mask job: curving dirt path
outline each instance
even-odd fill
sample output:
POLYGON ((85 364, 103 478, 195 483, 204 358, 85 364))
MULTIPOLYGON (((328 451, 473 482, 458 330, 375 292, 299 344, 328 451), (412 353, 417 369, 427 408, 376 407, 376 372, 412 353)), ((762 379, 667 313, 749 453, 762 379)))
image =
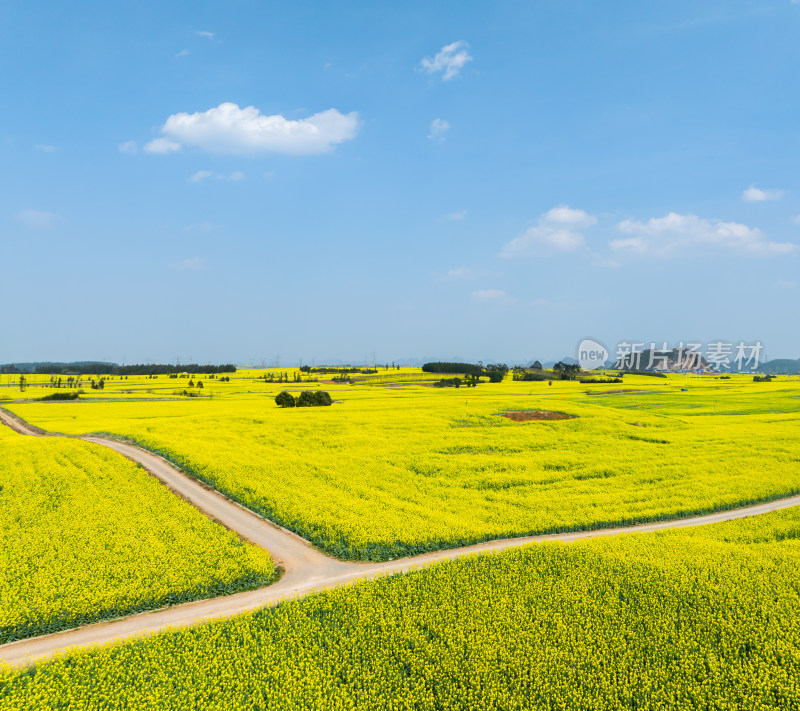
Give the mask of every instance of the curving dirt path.
MULTIPOLYGON (((800 495, 706 515, 623 527, 523 537, 492 541, 455 549, 449 549, 384 563, 361 563, 340 561, 321 553, 299 536, 261 517, 227 498, 215 490, 190 478, 160 457, 135 446, 99 437, 85 436, 83 440, 107 447, 139 464, 173 491, 207 515, 254 544, 266 549, 274 561, 283 568, 284 574, 276 583, 260 589, 204 600, 186 603, 103 622, 85 625, 74 629, 0 645, 0 662, 17 667, 27 666, 43 661, 54 654, 149 635, 169 629, 189 626, 212 619, 226 618, 292 598, 359 580, 421 568, 436 562, 482 552, 495 552, 536 542, 549 541, 569 542, 593 537, 697 526, 749 517, 800 505, 800 495)), ((0 421, 18 433, 34 436, 64 436, 46 432, 27 423, 15 415, 0 409, 0 421)))

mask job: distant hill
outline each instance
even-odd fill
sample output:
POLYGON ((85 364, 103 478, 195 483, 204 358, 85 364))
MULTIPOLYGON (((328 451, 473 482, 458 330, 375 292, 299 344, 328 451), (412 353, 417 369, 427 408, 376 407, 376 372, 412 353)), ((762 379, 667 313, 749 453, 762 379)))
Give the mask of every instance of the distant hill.
POLYGON ((756 370, 756 372, 768 374, 782 374, 793 375, 800 374, 800 359, 774 359, 760 365, 756 370))

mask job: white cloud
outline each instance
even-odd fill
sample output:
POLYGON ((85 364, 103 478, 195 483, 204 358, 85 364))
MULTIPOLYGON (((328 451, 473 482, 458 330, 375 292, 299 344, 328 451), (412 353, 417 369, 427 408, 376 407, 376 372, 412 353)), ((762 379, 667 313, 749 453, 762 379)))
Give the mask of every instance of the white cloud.
POLYGON ((800 225, 800 213, 792 218, 792 221, 796 224, 800 225))
POLYGON ((179 270, 194 271, 203 270, 206 266, 206 261, 199 257, 189 257, 173 264, 172 267, 179 270))
POLYGON ((210 39, 214 38, 215 34, 214 32, 206 31, 198 31, 196 32, 197 36, 198 36, 210 39))
POLYGON ((335 109, 328 109, 304 119, 290 120, 280 115, 262 115, 259 110, 252 106, 241 108, 236 104, 227 102, 203 112, 172 114, 160 130, 164 136, 148 143, 144 148, 152 153, 170 153, 180 149, 183 145, 196 147, 211 153, 247 155, 263 152, 274 152, 293 155, 326 153, 335 145, 353 139, 361 126, 357 112, 343 114, 335 109))
POLYGON ((461 221, 465 218, 467 214, 467 210, 460 211, 446 214, 443 219, 450 221, 461 221))
POLYGON ((52 145, 42 144, 37 144, 33 147, 38 151, 47 153, 51 153, 57 151, 56 147, 52 145))
POLYGON ((199 182, 213 175, 212 171, 204 170, 199 170, 190 176, 188 180, 190 182, 199 182))
POLYGON ((780 199, 784 194, 784 190, 774 189, 760 189, 751 184, 749 187, 742 192, 742 200, 746 202, 760 202, 776 200, 780 199))
POLYGON ((704 219, 691 215, 669 214, 661 218, 652 218, 646 222, 628 219, 618 223, 617 228, 621 233, 632 236, 609 241, 614 251, 656 256, 667 256, 680 252, 689 252, 693 249, 705 247, 727 249, 757 255, 773 255, 790 253, 797 249, 797 245, 788 242, 780 243, 769 241, 761 230, 738 223, 704 219))
POLYGON ((24 225, 30 228, 37 229, 49 229, 62 219, 60 215, 50 212, 31 209, 27 209, 19 212, 16 216, 17 220, 24 225))
POLYGON ((586 227, 596 224, 598 218, 579 209, 574 209, 562 204, 550 210, 540 217, 536 226, 530 228, 523 234, 504 245, 499 255, 504 258, 511 258, 529 256, 544 251, 573 251, 585 246, 585 237, 577 228, 586 227))
POLYGON ((139 150, 135 141, 131 140, 120 144, 118 147, 120 152, 132 154, 136 153, 139 150))
POLYGON ((573 209, 564 204, 562 204, 551 209, 544 215, 544 219, 549 222, 559 224, 566 224, 581 227, 590 226, 597 223, 597 218, 593 215, 587 214, 584 210, 578 209, 573 209))
POLYGON ((537 241, 543 244, 546 244, 560 250, 570 251, 582 246, 586 243, 583 234, 566 229, 553 230, 549 227, 529 229, 529 233, 535 233, 537 241))
POLYGON ((798 284, 798 280, 780 280, 776 282, 776 286, 783 289, 792 289, 797 288, 798 284))
POLYGON ((149 142, 144 146, 144 150, 149 153, 164 155, 172 153, 181 150, 181 145, 175 141, 162 137, 149 142))
POLYGON ((447 132, 449 131, 450 125, 448 121, 438 118, 437 118, 432 121, 429 133, 427 137, 434 140, 443 141, 447 132))
POLYGON ((639 253, 644 253, 648 247, 644 239, 640 237, 635 238, 619 239, 611 240, 609 243, 612 249, 619 251, 627 251, 639 253))
POLYGON ((469 44, 464 41, 458 41, 445 46, 437 53, 433 59, 426 57, 421 60, 420 69, 430 74, 441 73, 443 80, 449 80, 458 75, 461 70, 472 58, 468 51, 469 44))
POLYGON ((485 303, 511 303, 513 300, 505 291, 497 289, 484 289, 482 290, 477 290, 472 292, 472 297, 474 301, 485 303))
POLYGON ((190 53, 188 49, 184 49, 174 55, 177 58, 188 56, 190 53))
POLYGON ((496 277, 503 276, 499 272, 485 269, 476 269, 468 267, 457 267, 449 270, 443 273, 433 273, 432 276, 436 281, 470 281, 479 278, 496 277))
POLYGON ((206 170, 200 170, 192 174, 188 179, 189 182, 200 182, 206 179, 211 178, 215 180, 220 180, 224 181, 237 182, 243 179, 244 175, 242 171, 234 171, 229 174, 221 174, 206 170))

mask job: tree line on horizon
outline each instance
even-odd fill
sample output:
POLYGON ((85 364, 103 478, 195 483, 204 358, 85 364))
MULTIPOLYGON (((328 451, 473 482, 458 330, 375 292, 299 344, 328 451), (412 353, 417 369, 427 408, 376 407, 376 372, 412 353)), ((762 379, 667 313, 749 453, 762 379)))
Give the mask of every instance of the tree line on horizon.
MULTIPOLYGON (((466 384, 473 387, 479 383, 481 377, 487 377, 491 383, 498 383, 503 381, 509 369, 507 365, 500 363, 483 365, 480 361, 476 364, 453 362, 435 362, 425 363, 422 367, 423 372, 430 373, 438 373, 450 375, 462 375, 466 377, 466 384)), ((458 378, 441 379, 438 384, 442 386, 450 385, 458 387, 460 382, 458 378)))
POLYGON ((202 374, 234 373, 238 370, 234 364, 209 365, 189 364, 144 364, 122 365, 114 363, 90 361, 82 362, 47 362, 25 363, 11 363, 0 366, 0 374, 16 374, 31 373, 36 374, 91 375, 159 375, 183 372, 202 374))

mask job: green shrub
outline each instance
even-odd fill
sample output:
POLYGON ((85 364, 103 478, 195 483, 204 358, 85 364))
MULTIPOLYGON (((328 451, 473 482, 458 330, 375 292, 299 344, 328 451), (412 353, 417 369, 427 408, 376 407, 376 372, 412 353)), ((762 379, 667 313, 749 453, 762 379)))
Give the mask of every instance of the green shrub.
POLYGON ((276 404, 280 407, 293 407, 297 404, 294 397, 289 392, 285 391, 281 391, 275 398, 276 404))
POLYGON ((43 397, 39 399, 42 401, 54 401, 71 400, 75 400, 79 397, 79 393, 76 390, 75 392, 63 392, 53 393, 43 397))
POLYGON ((455 387, 457 388, 461 386, 462 382, 460 378, 456 377, 453 378, 441 379, 433 384, 436 387, 455 387))
POLYGON ((535 373, 527 372, 520 370, 515 370, 512 375, 513 381, 539 381, 550 380, 545 374, 541 373, 535 373))
POLYGON ((422 371, 428 373, 459 374, 467 375, 472 374, 479 376, 483 373, 483 367, 480 365, 456 362, 433 362, 422 365, 422 371))
POLYGON ((332 404, 332 400, 328 392, 319 390, 320 391, 302 391, 296 402, 296 407, 330 406, 332 404))

